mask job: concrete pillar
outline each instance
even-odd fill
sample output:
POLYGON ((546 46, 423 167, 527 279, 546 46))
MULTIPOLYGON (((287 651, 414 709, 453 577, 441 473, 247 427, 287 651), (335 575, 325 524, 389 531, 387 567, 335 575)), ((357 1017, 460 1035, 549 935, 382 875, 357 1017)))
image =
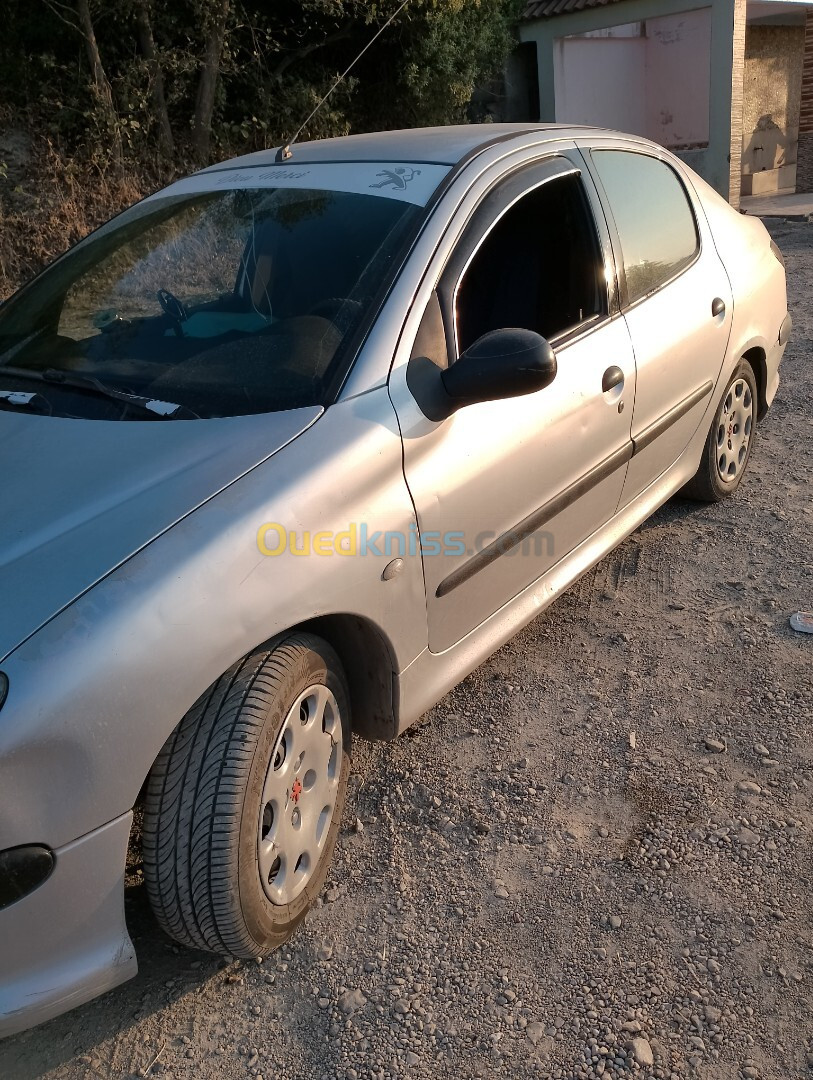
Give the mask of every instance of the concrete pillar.
POLYGON ((739 206, 741 182, 743 87, 745 49, 746 0, 625 0, 549 18, 520 23, 520 40, 536 44, 539 79, 540 120, 553 122, 556 113, 554 59, 557 38, 605 27, 640 21, 710 6, 712 11, 709 136, 709 146, 693 154, 691 163, 709 183, 735 206, 739 206))
POLYGON ((802 193, 813 192, 813 12, 809 8, 806 15, 805 41, 802 78, 799 134, 797 164, 796 191, 802 193))

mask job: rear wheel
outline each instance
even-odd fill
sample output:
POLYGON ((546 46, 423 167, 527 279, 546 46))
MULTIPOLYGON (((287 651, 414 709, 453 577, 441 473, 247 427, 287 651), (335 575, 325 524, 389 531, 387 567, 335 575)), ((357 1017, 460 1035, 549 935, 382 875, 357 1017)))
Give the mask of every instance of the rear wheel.
POLYGON ((297 633, 274 648, 250 654, 220 678, 187 714, 165 745, 151 773, 145 803, 143 846, 145 877, 152 907, 163 929, 181 943, 229 956, 252 957, 267 955, 294 932, 323 885, 337 835, 347 789, 350 741, 348 691, 338 658, 324 640, 297 633))
POLYGON ((700 501, 716 502, 731 495, 738 489, 750 459, 756 431, 757 407, 758 402, 756 382, 753 370, 747 361, 742 360, 732 375, 707 437, 700 465, 696 474, 683 490, 682 494, 700 501))

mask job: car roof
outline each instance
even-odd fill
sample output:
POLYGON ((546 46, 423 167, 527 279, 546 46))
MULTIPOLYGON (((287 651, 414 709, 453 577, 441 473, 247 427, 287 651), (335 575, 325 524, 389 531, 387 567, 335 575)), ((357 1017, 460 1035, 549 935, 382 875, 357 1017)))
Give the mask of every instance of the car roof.
MULTIPOLYGON (((551 141, 566 138, 583 138, 591 133, 609 134, 601 129, 561 124, 501 124, 485 123, 451 126, 386 131, 295 143, 291 156, 285 163, 290 165, 324 162, 390 161, 440 164, 454 166, 472 154, 498 142, 534 135, 546 134, 551 141)), ((229 167, 266 166, 276 162, 277 147, 231 159, 210 167, 206 172, 229 167)))

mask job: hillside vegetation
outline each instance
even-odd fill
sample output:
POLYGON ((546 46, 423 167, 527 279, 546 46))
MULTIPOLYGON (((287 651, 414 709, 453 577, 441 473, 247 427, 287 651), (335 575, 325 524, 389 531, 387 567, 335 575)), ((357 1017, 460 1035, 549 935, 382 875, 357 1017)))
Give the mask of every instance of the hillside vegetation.
MULTIPOLYGON (((10 0, 5 5, 0 50, 0 298, 7 295, 46 262, 119 209, 181 173, 227 156, 273 146, 290 137, 339 75, 397 9, 401 0, 273 0, 172 0, 10 0)), ((517 0, 410 0, 304 131, 302 139, 361 131, 486 119, 471 102, 475 87, 486 85, 503 67, 518 9, 517 0)))

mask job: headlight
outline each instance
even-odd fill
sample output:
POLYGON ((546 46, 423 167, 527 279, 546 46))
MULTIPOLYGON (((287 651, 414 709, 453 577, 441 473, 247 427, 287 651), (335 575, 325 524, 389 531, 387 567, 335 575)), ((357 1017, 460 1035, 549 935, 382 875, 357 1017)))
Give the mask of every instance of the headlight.
POLYGON ((7 907, 32 892, 49 877, 55 865, 55 856, 49 849, 41 845, 25 845, 0 852, 0 909, 7 907))

